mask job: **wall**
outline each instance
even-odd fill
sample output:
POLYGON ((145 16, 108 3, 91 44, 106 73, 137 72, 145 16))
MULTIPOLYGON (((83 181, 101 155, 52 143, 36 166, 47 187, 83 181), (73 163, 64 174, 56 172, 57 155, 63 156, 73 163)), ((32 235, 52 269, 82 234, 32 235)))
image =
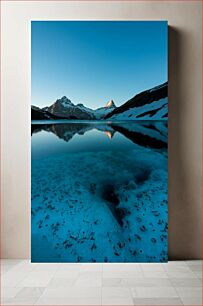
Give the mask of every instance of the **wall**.
POLYGON ((1 2, 2 8, 2 119, 2 201, 1 215, 2 219, 1 231, 2 237, 1 244, 2 258, 30 258, 30 139, 30 35, 30 20, 106 19, 129 20, 154 20, 167 19, 169 23, 169 153, 169 251, 170 259, 182 259, 201 258, 202 253, 201 244, 201 127, 201 70, 202 66, 201 57, 201 1, 128 1, 116 2, 106 1, 96 2, 62 1, 7 1, 1 2))

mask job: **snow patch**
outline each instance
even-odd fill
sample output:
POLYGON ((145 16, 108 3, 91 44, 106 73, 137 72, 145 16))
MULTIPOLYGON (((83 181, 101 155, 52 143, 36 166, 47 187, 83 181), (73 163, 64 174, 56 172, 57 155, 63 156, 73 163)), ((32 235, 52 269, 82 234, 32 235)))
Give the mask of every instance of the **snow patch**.
POLYGON ((149 104, 146 104, 140 107, 134 107, 127 110, 122 113, 116 114, 109 118, 109 119, 116 120, 163 120, 167 120, 167 117, 164 118, 162 117, 168 113, 168 97, 155 101, 149 104), (145 115, 143 114, 145 113, 157 110, 160 108, 160 110, 155 113, 155 114, 151 116, 150 113, 145 115))

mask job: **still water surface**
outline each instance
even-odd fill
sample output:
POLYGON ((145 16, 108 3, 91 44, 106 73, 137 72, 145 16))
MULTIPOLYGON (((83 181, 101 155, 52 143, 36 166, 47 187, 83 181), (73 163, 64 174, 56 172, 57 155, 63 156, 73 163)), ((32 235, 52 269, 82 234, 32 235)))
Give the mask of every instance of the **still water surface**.
POLYGON ((168 209, 167 185, 168 181, 167 158, 167 123, 158 121, 128 122, 81 122, 75 121, 63 122, 32 122, 32 262, 152 262, 167 261, 168 209))

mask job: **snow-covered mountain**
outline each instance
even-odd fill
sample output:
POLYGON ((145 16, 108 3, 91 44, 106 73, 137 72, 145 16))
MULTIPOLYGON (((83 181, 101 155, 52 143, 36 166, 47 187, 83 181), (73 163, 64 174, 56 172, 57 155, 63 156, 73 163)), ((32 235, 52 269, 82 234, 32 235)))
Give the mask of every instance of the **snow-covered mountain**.
POLYGON ((95 110, 94 111, 94 115, 96 119, 103 119, 104 117, 112 112, 116 109, 116 106, 113 100, 109 100, 104 107, 99 108, 95 110))
POLYGON ((144 91, 136 95, 131 99, 105 116, 105 119, 116 120, 167 120, 168 116, 168 97, 167 93, 168 89, 168 84, 167 82, 148 90, 144 91))
POLYGON ((50 114, 47 110, 43 109, 41 109, 38 107, 31 105, 31 119, 34 120, 44 120, 57 119, 61 119, 53 114, 50 114))
POLYGON ((50 107, 46 108, 48 112, 55 115, 59 117, 62 117, 68 119, 78 119, 89 120, 94 119, 94 116, 92 110, 87 108, 82 104, 75 105, 65 96, 64 96, 60 99, 56 100, 50 107))
POLYGON ((142 92, 136 95, 125 103, 118 107, 117 108, 113 100, 109 100, 104 107, 101 107, 95 110, 89 108, 80 103, 76 105, 69 100, 65 95, 60 99, 58 99, 50 106, 45 107, 41 109, 34 106, 32 106, 32 120, 51 119, 65 119, 88 120, 104 120, 106 119, 114 121, 123 120, 167 120, 168 116, 168 84, 167 82, 148 90, 142 92))
POLYGON ((91 119, 102 119, 116 108, 115 104, 113 100, 109 100, 105 106, 97 109, 95 110, 89 108, 85 106, 81 103, 76 105, 71 102, 66 96, 65 96, 60 99, 56 100, 50 107, 44 107, 42 110, 54 115, 68 119, 93 120, 91 119))

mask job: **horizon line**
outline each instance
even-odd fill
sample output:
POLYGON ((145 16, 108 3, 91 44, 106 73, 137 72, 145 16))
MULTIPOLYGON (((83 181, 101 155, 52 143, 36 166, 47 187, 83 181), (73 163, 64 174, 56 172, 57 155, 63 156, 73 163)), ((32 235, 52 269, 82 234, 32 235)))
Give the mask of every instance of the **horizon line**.
MULTIPOLYGON (((52 104, 41 107, 36 104, 31 104, 31 106, 35 106, 41 109, 47 107, 51 106, 54 103, 58 100, 63 99, 61 98, 65 97, 70 100, 73 104, 77 106, 77 105, 81 104, 88 108, 93 109, 91 110, 95 110, 101 107, 103 106, 101 106, 95 109, 91 108, 87 106, 86 105, 88 104, 79 103, 81 102, 77 103, 73 102, 70 98, 65 95, 64 95, 60 98, 58 98, 52 102, 51 102, 52 104)), ((121 104, 120 106, 124 104, 134 97, 144 92, 152 89, 162 85, 169 82, 168 81, 167 79, 166 81, 160 84, 156 85, 152 87, 138 92, 133 96, 121 104)), ((112 100, 116 106, 116 103, 114 99, 110 98, 107 102, 108 104, 108 101, 112 100)))

